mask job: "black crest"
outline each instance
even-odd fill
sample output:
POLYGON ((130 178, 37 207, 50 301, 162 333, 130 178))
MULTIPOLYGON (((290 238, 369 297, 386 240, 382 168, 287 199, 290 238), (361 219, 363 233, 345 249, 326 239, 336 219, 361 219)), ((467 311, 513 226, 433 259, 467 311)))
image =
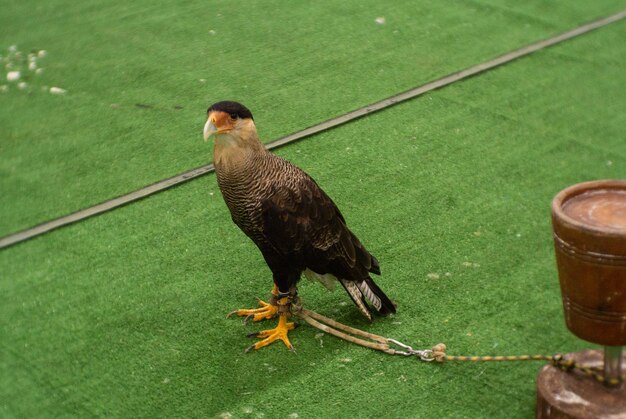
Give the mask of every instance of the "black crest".
POLYGON ((233 101, 222 101, 216 103, 212 105, 208 108, 207 113, 209 113, 212 111, 221 111, 229 114, 233 117, 244 119, 247 118, 253 119, 251 111, 240 103, 233 101))

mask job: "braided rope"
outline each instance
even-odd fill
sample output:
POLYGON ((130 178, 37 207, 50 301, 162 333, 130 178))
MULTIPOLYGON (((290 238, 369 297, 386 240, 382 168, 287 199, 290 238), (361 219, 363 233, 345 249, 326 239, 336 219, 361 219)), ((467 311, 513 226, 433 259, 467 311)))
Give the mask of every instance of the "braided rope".
POLYGON ((626 373, 619 378, 605 377, 602 373, 602 369, 598 367, 583 365, 571 359, 566 359, 560 354, 556 354, 551 356, 545 355, 530 355, 508 356, 460 356, 446 355, 445 353, 435 360, 440 362, 449 361, 489 362, 490 361, 549 361, 553 366, 567 372, 577 371, 588 377, 592 378, 601 383, 611 386, 617 386, 622 382, 626 381, 626 373))
POLYGON ((348 326, 298 305, 292 307, 292 314, 301 318, 314 327, 318 329, 347 341, 392 355, 417 356, 420 360, 428 362, 434 361, 442 363, 447 361, 480 362, 527 361, 548 361, 555 367, 567 372, 577 371, 601 383, 615 387, 626 380, 626 373, 618 378, 610 378, 603 376, 601 368, 579 364, 574 359, 566 359, 562 354, 546 355, 481 356, 446 355, 446 345, 442 343, 435 345, 431 349, 417 350, 397 340, 370 333, 348 326), (389 345, 397 346, 401 349, 396 349, 389 345))

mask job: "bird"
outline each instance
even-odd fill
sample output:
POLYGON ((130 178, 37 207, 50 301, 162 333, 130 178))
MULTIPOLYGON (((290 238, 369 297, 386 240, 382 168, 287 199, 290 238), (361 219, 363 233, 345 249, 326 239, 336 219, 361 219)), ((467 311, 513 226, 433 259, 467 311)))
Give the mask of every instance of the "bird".
POLYGON ((337 281, 341 284, 364 317, 372 322, 371 305, 382 316, 396 312, 396 306, 371 278, 371 274, 381 275, 379 262, 364 246, 348 227, 345 219, 334 202, 309 175, 292 163, 270 152, 260 140, 251 110, 236 101, 221 101, 209 106, 203 132, 205 142, 214 136, 213 159, 218 185, 233 221, 257 246, 272 273, 273 285, 268 302, 259 299, 259 308, 234 310, 229 315, 243 316, 255 322, 279 316, 276 328, 250 334, 260 339, 247 348, 246 352, 259 349, 279 340, 290 350, 294 350, 287 333, 296 326, 289 320, 292 307, 298 300, 297 285, 302 276, 318 280, 330 289, 337 281))

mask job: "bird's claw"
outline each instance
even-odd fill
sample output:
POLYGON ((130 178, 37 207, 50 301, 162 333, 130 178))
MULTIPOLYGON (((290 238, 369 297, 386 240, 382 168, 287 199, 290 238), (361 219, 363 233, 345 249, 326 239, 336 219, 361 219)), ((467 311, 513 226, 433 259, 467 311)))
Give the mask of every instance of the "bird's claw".
POLYGON ((258 332, 254 332, 247 335, 249 337, 255 337, 263 339, 250 346, 244 351, 247 353, 254 349, 259 349, 272 343, 277 340, 281 340, 287 347, 290 351, 294 351, 294 347, 290 342, 288 338, 288 331, 292 330, 298 326, 296 323, 286 321, 287 315, 280 315, 278 326, 274 329, 263 330, 258 332))
MULTIPOLYGON (((257 349, 256 346, 256 344, 253 344, 246 348, 244 352, 247 353, 257 349)), ((296 350, 294 346, 292 345, 291 344, 288 348, 289 351, 293 353, 296 353, 296 350)))
POLYGON ((263 301, 259 299, 259 303, 260 307, 255 309, 243 309, 235 310, 227 314, 227 318, 233 315, 245 317, 242 323, 246 324, 251 318, 255 322, 260 321, 266 319, 271 319, 277 314, 278 308, 276 305, 270 304, 263 301))
MULTIPOLYGON (((260 338, 265 338, 269 337, 272 333, 276 331, 276 329, 271 329, 267 330, 264 330, 256 332, 253 332, 246 334, 246 337, 251 338, 257 337, 260 338)), ((288 330, 292 330, 297 328, 301 325, 300 324, 296 322, 291 322, 293 323, 287 323, 288 330)))

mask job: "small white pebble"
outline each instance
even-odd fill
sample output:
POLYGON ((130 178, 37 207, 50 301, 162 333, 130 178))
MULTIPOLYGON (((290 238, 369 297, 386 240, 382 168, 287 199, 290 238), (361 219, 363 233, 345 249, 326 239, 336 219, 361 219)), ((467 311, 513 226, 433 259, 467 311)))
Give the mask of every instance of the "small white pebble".
POLYGON ((17 51, 17 46, 15 45, 11 45, 9 48, 9 52, 13 53, 17 51))
POLYGON ((295 419, 299 417, 298 413, 294 413, 296 412, 290 414, 289 413, 288 418, 293 419, 295 419))
POLYGON ((38 51, 38 57, 41 58, 45 57, 47 55, 47 51, 43 50, 39 50, 41 51, 38 51))
POLYGON ((435 280, 440 278, 440 275, 437 273, 436 273, 432 272, 434 273, 429 273, 427 274, 427 278, 430 279, 435 280))
POLYGON ((202 78, 198 80, 202 83, 205 83, 206 81, 207 80, 202 78))
POLYGON ((463 266, 467 267, 476 268, 480 267, 480 264, 466 261, 467 262, 463 262, 463 266))
POLYGON ((164 378, 162 381, 163 384, 168 384, 170 381, 170 379, 168 378, 164 378))
POLYGON ((65 94, 66 92, 66 90, 58 87, 50 87, 49 92, 53 94, 65 94))
POLYGON ((18 71, 11 71, 7 73, 6 77, 7 81, 16 81, 20 79, 21 75, 22 74, 18 71))
POLYGON ((37 67, 36 62, 32 61, 31 61, 28 66, 29 70, 34 71, 38 68, 37 67))
POLYGON ((211 196, 214 196, 214 192, 209 192, 210 197, 211 196))
POLYGON ((386 21, 385 17, 377 17, 375 20, 376 23, 380 25, 382 25, 386 23, 386 21))
POLYGON ((29 61, 36 61, 36 55, 33 53, 29 53, 28 56, 27 55, 29 61))
POLYGON ((43 68, 38 68, 35 70, 35 74, 37 75, 41 75, 43 72, 43 68))
POLYGON ((610 160, 608 160, 606 164, 608 165, 606 166, 612 166, 613 162, 610 160))
POLYGON ((347 363, 348 363, 352 361, 352 359, 350 358, 343 358, 339 360, 342 362, 347 363))
POLYGON ((223 412, 218 416, 222 419, 230 419, 232 416, 233 415, 229 412, 223 412))
POLYGON ((21 82, 19 83, 18 84, 18 88, 21 90, 25 90, 28 86, 26 82, 21 82))
POLYGON ((209 34, 211 35, 215 35, 216 33, 216 31, 212 29, 210 31, 209 29, 209 34))

